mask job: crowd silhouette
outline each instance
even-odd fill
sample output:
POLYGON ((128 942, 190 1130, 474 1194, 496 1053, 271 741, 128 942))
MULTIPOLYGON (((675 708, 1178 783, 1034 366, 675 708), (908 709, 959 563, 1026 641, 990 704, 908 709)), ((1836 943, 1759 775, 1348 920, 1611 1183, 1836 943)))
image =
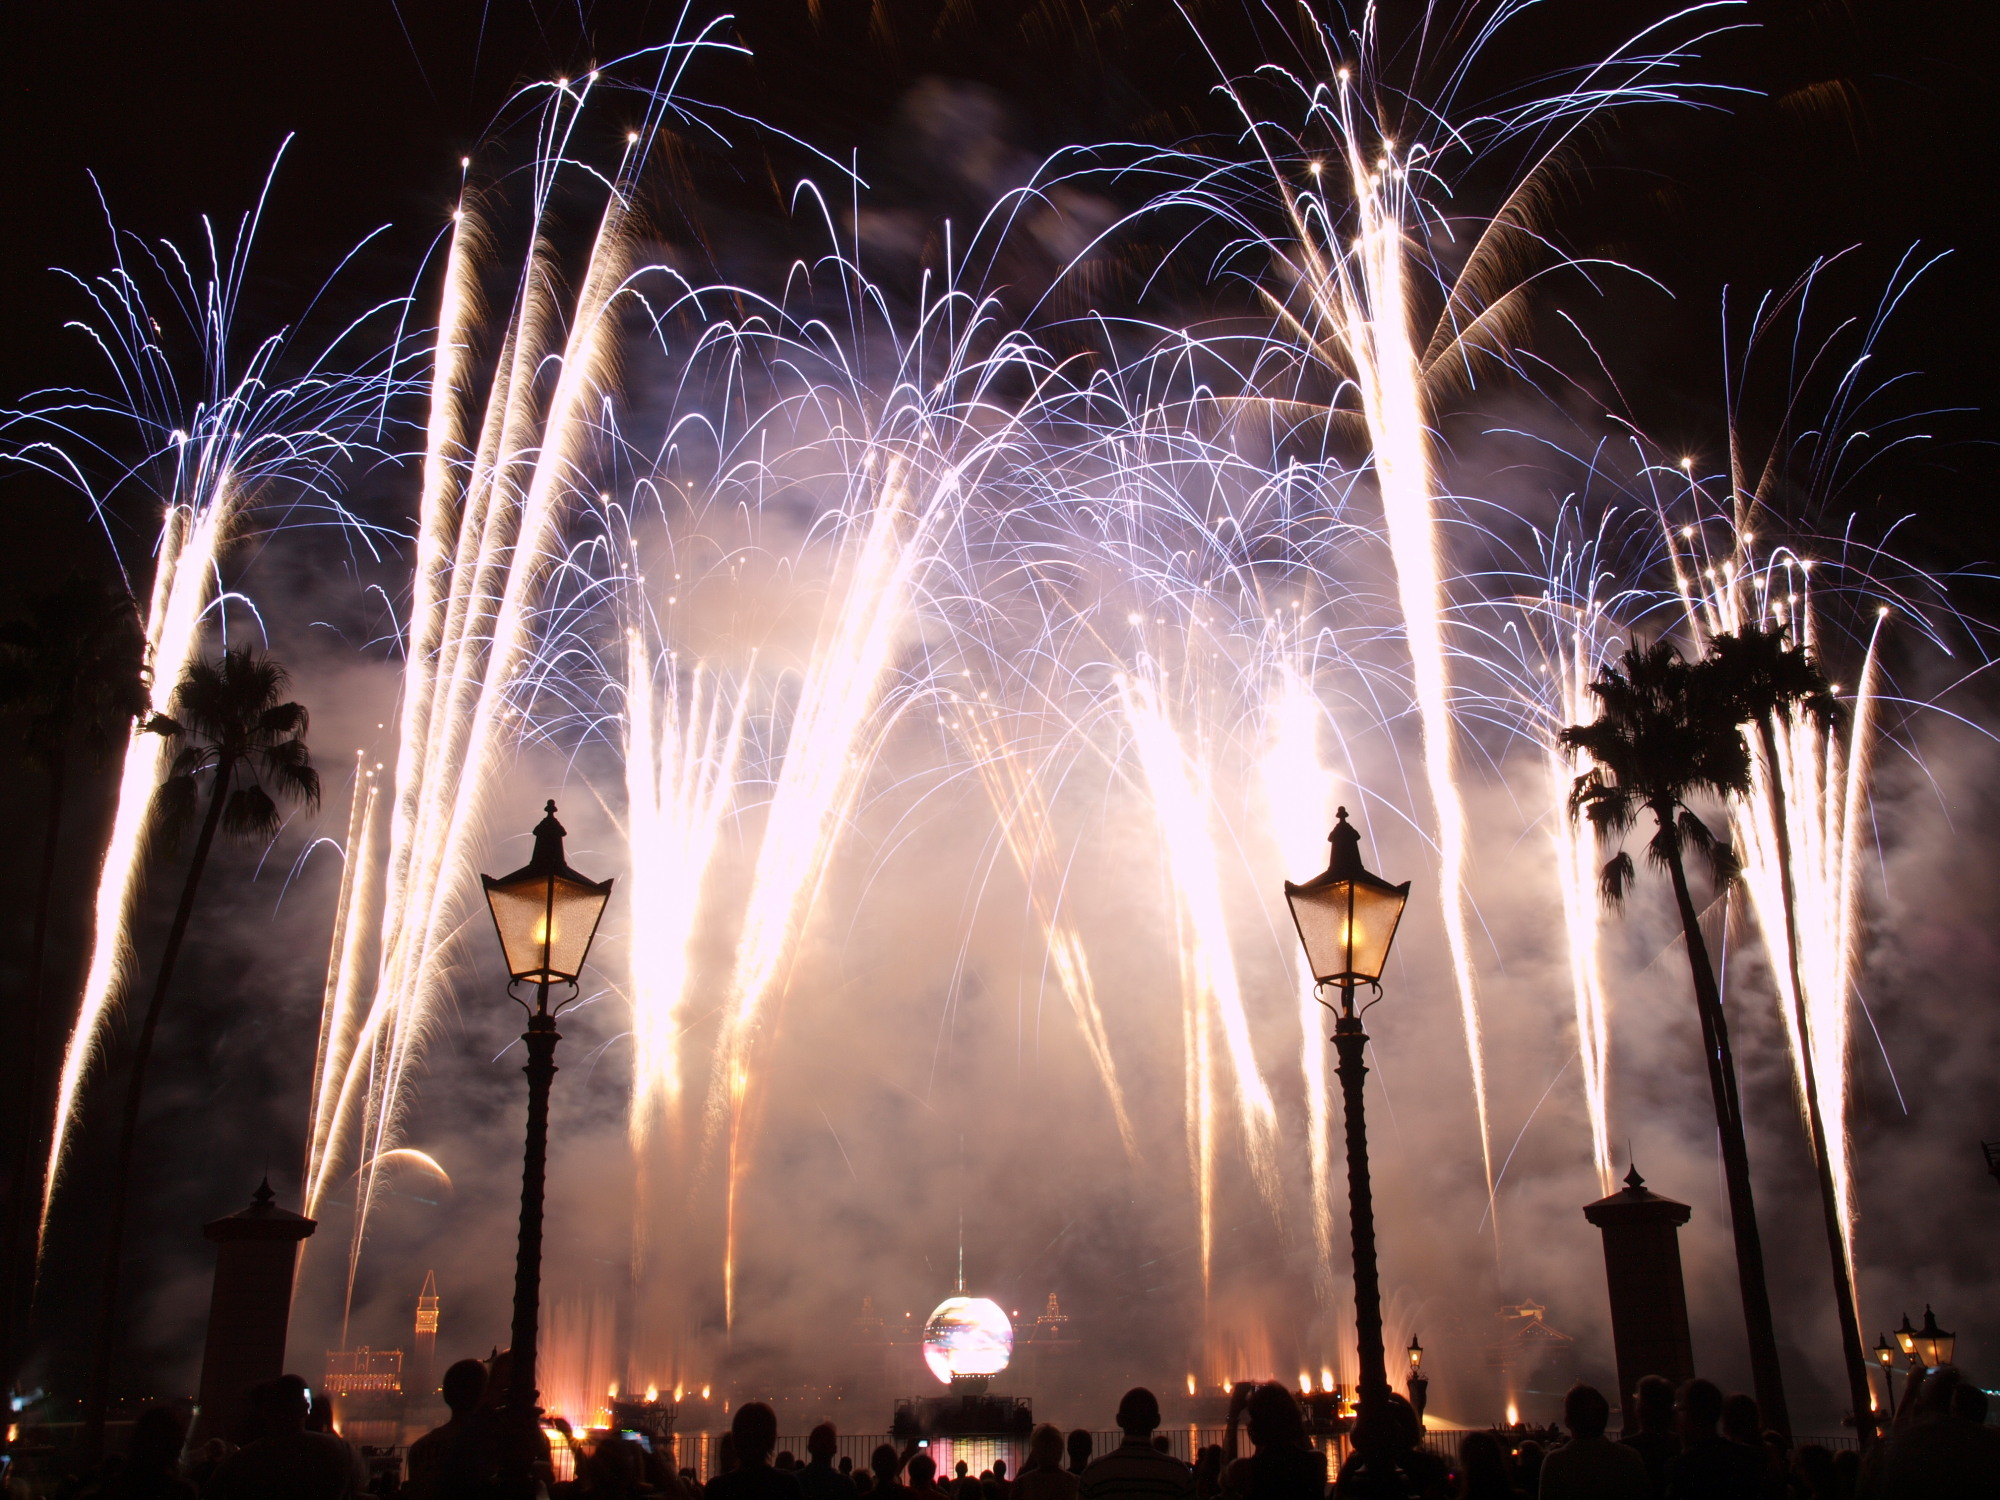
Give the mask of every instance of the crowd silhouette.
POLYGON ((865 1468, 840 1455, 835 1425, 822 1421, 805 1440, 805 1458, 778 1449, 778 1418, 767 1403, 739 1405, 707 1479, 677 1461, 674 1437, 606 1432, 586 1441, 557 1423, 556 1439, 569 1454, 562 1479, 546 1437, 527 1486, 508 1472, 520 1429, 506 1411, 509 1357, 455 1362, 441 1381, 449 1419, 410 1445, 406 1464, 374 1462, 334 1431, 327 1409, 291 1374, 252 1390, 243 1431, 188 1452, 186 1420, 177 1409, 156 1405, 140 1413, 125 1449, 88 1480, 68 1479, 56 1493, 70 1500, 350 1500, 369 1493, 423 1500, 878 1500, 903 1500, 1953 1500, 2000 1496, 2000 1431, 1987 1426, 1987 1394, 1950 1366, 1915 1374, 1896 1419, 1866 1453, 1790 1441, 1764 1426, 1755 1400, 1696 1377, 1678 1387, 1649 1376, 1631 1394, 1632 1430, 1610 1438, 1611 1401, 1585 1383, 1567 1392, 1562 1426, 1536 1434, 1520 1427, 1463 1434, 1455 1452, 1427 1445, 1418 1413, 1393 1393, 1350 1427, 1337 1470, 1309 1435, 1300 1401, 1280 1383, 1236 1387, 1223 1440, 1183 1460, 1171 1453, 1155 1394, 1141 1386, 1127 1392, 1115 1412, 1121 1442, 1098 1454, 1090 1431, 1034 1427, 1018 1473, 1001 1458, 976 1475, 962 1459, 945 1474, 922 1439, 876 1446, 865 1468))

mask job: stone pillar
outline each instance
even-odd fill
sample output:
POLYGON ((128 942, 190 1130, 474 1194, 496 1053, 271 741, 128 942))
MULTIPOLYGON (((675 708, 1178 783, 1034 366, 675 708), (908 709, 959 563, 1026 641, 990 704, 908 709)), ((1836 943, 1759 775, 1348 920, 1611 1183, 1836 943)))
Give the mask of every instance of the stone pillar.
POLYGON ((1655 1374, 1677 1384, 1695 1374, 1677 1229, 1692 1216, 1689 1206, 1648 1191, 1634 1166, 1626 1175, 1626 1189, 1584 1207, 1583 1214, 1602 1233, 1623 1421, 1627 1433, 1638 1429, 1633 1397, 1638 1380, 1655 1374))
POLYGON ((250 1387, 283 1373, 294 1277, 300 1243, 315 1231, 316 1221, 280 1208, 266 1178, 246 1209, 204 1225, 203 1235, 219 1245, 198 1395, 199 1411, 190 1442, 232 1434, 243 1414, 243 1400, 250 1387))

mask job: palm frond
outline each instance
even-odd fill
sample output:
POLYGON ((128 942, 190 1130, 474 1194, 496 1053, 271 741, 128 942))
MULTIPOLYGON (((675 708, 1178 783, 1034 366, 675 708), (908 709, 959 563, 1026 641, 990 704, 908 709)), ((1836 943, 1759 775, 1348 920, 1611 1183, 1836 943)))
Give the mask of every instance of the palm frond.
POLYGON ((1678 818, 1677 830, 1681 846, 1691 849, 1701 857, 1718 887, 1725 887, 1740 874, 1740 863, 1728 838, 1718 837, 1694 811, 1683 808, 1678 818))
POLYGON ((197 784, 191 775, 169 775, 161 784, 155 798, 153 837, 169 852, 177 850, 188 829, 195 822, 199 801, 197 784))
POLYGON ((1620 908, 1636 873, 1634 864, 1628 851, 1620 850, 1601 869, 1598 881, 1599 893, 1605 903, 1614 909, 1620 908))
POLYGON ((260 784, 253 781, 231 792, 225 802, 221 823, 225 832, 238 837, 270 837, 282 825, 282 818, 276 805, 260 784))

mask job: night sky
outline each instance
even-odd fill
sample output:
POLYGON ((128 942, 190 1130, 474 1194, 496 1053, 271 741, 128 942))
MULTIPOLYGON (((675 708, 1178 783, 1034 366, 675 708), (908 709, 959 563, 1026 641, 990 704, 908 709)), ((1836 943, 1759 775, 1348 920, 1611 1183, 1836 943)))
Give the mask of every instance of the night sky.
MULTIPOLYGON (((1908 515, 1896 545, 1905 558, 1962 577, 1953 598, 1971 616, 2000 620, 2000 592, 1981 577, 2000 556, 1994 411, 2000 410, 2000 217, 1992 198, 2000 173, 2000 12, 1970 0, 1831 0, 1729 7, 1714 18, 1744 28, 1708 42, 1690 75, 1731 88, 1705 109, 1631 110, 1588 134, 1548 220, 1565 251, 1626 261, 1665 286, 1612 275, 1598 297, 1567 281, 1542 297, 1528 343, 1578 370, 1583 350, 1558 310, 1583 325, 1645 429, 1718 465, 1721 303, 1788 283, 1816 257, 1849 252, 1823 294, 1865 317, 1906 252, 1951 252, 1915 289, 1876 349, 1882 367, 1913 373, 1896 398, 1936 440, 1902 449, 1840 501, 1877 534, 1908 515)), ((287 134, 296 136, 277 174, 246 293, 245 327, 292 315, 356 242, 383 225, 312 315, 327 326, 406 291, 451 209, 467 154, 480 181, 525 159, 530 120, 507 102, 524 81, 580 72, 669 34, 675 6, 526 0, 370 0, 315 6, 223 0, 14 6, 0 31, 0 406, 47 385, 97 379, 83 341, 60 327, 82 304, 50 267, 95 274, 109 259, 98 190, 124 229, 192 243, 203 212, 232 234, 287 134)), ((881 202, 967 219, 983 205, 954 199, 904 148, 897 123, 910 92, 940 78, 996 101, 1006 145, 1027 159, 1091 140, 1176 140, 1227 127, 1212 61, 1173 6, 984 0, 968 5, 888 0, 749 0, 725 29, 754 54, 705 63, 693 91, 861 165, 881 202)), ((247 953, 210 950, 184 970, 191 999, 157 1068, 187 1070, 191 1094, 235 1110, 237 1142, 224 1161, 141 1218, 141 1246, 188 1235, 187 1222, 233 1208, 273 1156, 289 1172, 300 1111, 281 1065, 249 1069, 223 1035, 257 1004, 247 953)), ((707 227, 700 251, 720 275, 740 269, 760 237, 784 243, 788 185, 811 165, 803 152, 745 128, 738 149, 699 156, 679 202, 707 227)), ((108 572, 107 551, 73 496, 33 476, 0 471, 11 544, 0 550, 0 607, 71 570, 108 572)), ((1640 4, 1547 3, 1484 57, 1471 92, 1582 57, 1657 12, 1640 4)), ((1260 7, 1209 0, 1190 8, 1215 55, 1230 72, 1298 54, 1260 7)), ((0 813, 14 830, 7 894, 32 888, 22 863, 39 827, 38 781, 1 748, 0 813)), ((1976 1139, 2000 1134, 1992 1110, 1940 1130, 1964 1155, 1948 1180, 1974 1203, 1962 1223, 1992 1226, 2000 1201, 1977 1171, 1976 1139)), ((76 1328, 87 1284, 71 1272, 92 1255, 87 1203, 66 1232, 72 1266, 53 1275, 42 1325, 76 1328)), ((356 477, 382 519, 415 490, 414 465, 356 477)), ((28 902, 9 899, 0 983, 15 1006, 28 902)), ((88 855, 76 853, 68 889, 70 942, 79 930, 88 855)), ((309 947, 268 956, 300 984, 318 960, 309 947)), ((1994 827, 1994 806, 1963 808, 1968 838, 1994 827)), ((1991 986, 1936 997, 1938 1007, 1987 1004, 1991 986)), ((285 928, 301 945, 319 941, 310 908, 285 928)), ((659 211, 660 234, 672 241, 684 227, 659 211)), ((417 284, 420 309, 432 306, 433 276, 417 284)))

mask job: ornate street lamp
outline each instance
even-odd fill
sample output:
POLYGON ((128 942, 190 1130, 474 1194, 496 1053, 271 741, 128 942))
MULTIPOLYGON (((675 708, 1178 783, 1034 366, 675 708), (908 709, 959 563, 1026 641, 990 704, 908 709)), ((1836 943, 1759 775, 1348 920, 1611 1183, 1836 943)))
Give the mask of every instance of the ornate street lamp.
POLYGON ((1897 1351, 1885 1335, 1878 1335, 1878 1343, 1872 1351, 1877 1363, 1883 1368, 1888 1402, 1888 1414, 1892 1421, 1895 1414, 1895 1401, 1893 1389, 1893 1364, 1897 1351))
POLYGON ((1901 1326, 1894 1335, 1900 1350, 1907 1360, 1914 1364, 1916 1357, 1915 1340, 1918 1332, 1911 1325, 1906 1312, 1902 1318, 1901 1326))
POLYGON ((1955 1349, 1955 1334, 1939 1329, 1931 1307, 1927 1303, 1923 1325, 1913 1336, 1914 1355, 1925 1369, 1934 1369, 1951 1363, 1955 1349))
POLYGON ((1330 835, 1331 853, 1328 869, 1304 884, 1285 883, 1285 893, 1318 990, 1334 986, 1340 993, 1337 1011, 1333 1038, 1344 1099, 1359 1364, 1359 1422, 1372 1431, 1380 1429, 1380 1409, 1390 1394, 1386 1373, 1364 1114, 1365 1047, 1368 1040, 1354 1006, 1354 990, 1363 984, 1377 990, 1411 884, 1392 885, 1364 869, 1360 856, 1360 836, 1349 824, 1344 806, 1330 835))
POLYGON ((1427 1403, 1428 1378, 1420 1374, 1424 1351, 1417 1337, 1413 1335, 1407 1351, 1409 1366, 1407 1389, 1410 1402, 1420 1422, 1424 1414, 1427 1403))
POLYGON ((560 1013, 578 998, 577 981, 612 889, 612 881, 594 882, 567 866, 563 849, 564 831, 551 800, 534 832, 534 854, 526 866, 502 877, 481 876, 510 977, 509 994, 528 1011, 525 1045, 529 1099, 512 1327, 512 1361, 507 1413, 517 1427, 504 1472, 512 1487, 531 1494, 538 1446, 538 1415, 535 1402, 541 1245, 546 1166, 548 1107, 560 1013), (571 994, 550 1009, 551 985, 568 985, 571 994), (514 992, 517 984, 535 985, 534 1006, 514 992))

